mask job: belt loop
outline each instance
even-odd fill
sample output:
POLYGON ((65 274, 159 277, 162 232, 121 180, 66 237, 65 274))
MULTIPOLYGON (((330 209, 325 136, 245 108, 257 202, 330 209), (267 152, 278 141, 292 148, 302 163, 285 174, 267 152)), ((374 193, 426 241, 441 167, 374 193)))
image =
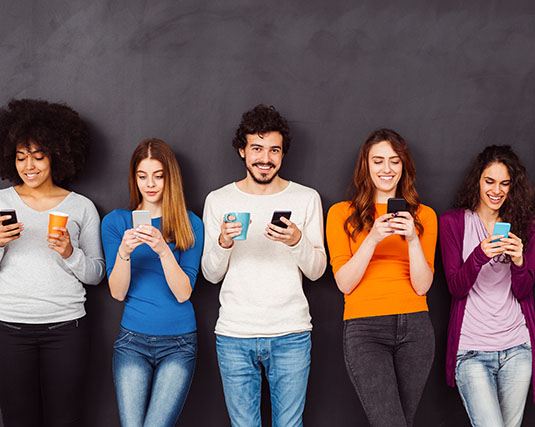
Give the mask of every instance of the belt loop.
POLYGON ((76 319, 75 322, 76 328, 78 328, 78 319, 76 319))

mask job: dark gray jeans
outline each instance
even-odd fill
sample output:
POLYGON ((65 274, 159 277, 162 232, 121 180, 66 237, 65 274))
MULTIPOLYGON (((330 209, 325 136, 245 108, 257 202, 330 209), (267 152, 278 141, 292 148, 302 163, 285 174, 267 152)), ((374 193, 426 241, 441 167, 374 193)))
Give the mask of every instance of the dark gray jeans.
POLYGON ((413 425, 414 417, 434 358, 434 331, 427 312, 350 319, 345 321, 343 341, 346 366, 349 376, 358 395, 371 426, 376 427, 409 427, 413 425))

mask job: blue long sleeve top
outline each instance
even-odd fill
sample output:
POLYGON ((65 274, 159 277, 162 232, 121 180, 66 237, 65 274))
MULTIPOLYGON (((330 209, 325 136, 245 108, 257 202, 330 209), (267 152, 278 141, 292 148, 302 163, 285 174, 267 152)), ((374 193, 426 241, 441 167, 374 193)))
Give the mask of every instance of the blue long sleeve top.
MULTIPOLYGON (((131 253, 131 277, 129 289, 125 299, 125 305, 121 325, 128 330, 150 335, 177 335, 189 333, 196 330, 196 324, 193 306, 189 300, 182 303, 178 302, 168 285, 158 255, 146 244, 142 244, 131 253)), ((102 221, 102 240, 106 263, 106 267, 108 278, 113 269, 124 232, 132 227, 132 212, 124 209, 117 209, 108 214, 102 221)), ((203 246, 204 234, 202 220, 192 212, 188 211, 189 218, 195 237, 194 246, 184 251, 178 249, 174 250, 174 243, 169 245, 179 265, 188 277, 193 288, 196 281, 203 246)), ((155 228, 160 228, 161 218, 154 218, 151 223, 155 228)))

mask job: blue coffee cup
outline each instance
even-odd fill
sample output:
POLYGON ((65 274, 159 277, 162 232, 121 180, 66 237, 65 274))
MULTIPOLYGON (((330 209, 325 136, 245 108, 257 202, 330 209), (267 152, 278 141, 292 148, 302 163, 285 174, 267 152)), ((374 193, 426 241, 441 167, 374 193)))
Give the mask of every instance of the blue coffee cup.
POLYGON ((233 212, 225 214, 224 218, 225 222, 240 222, 242 225, 242 229, 241 233, 233 238, 233 240, 246 240, 250 219, 250 213, 246 212, 233 212), (228 217, 233 216, 235 219, 231 221, 228 217))

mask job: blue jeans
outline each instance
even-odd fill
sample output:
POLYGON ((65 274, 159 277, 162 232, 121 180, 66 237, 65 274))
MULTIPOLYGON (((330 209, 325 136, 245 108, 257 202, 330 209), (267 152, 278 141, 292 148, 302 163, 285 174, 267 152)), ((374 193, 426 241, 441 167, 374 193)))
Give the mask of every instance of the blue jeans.
POLYGON ((197 337, 196 332, 174 336, 153 336, 130 331, 121 327, 118 337, 114 344, 113 361, 113 374, 117 397, 120 419, 122 427, 163 427, 174 426, 182 409, 192 381, 197 351, 197 337))
POLYGON ((503 351, 485 351, 459 350, 457 354, 456 371, 456 383, 464 405, 473 426, 496 427, 515 427, 521 425, 527 394, 529 389, 532 372, 532 362, 531 347, 529 342, 503 351))
POLYGON ((310 368, 311 332, 303 332, 270 338, 236 338, 219 335, 216 336, 217 353, 220 372, 223 384, 226 404, 233 427, 261 427, 260 406, 261 380, 261 368, 264 367, 270 388, 273 427, 297 427, 303 425, 302 418, 305 402, 307 385, 310 368))

